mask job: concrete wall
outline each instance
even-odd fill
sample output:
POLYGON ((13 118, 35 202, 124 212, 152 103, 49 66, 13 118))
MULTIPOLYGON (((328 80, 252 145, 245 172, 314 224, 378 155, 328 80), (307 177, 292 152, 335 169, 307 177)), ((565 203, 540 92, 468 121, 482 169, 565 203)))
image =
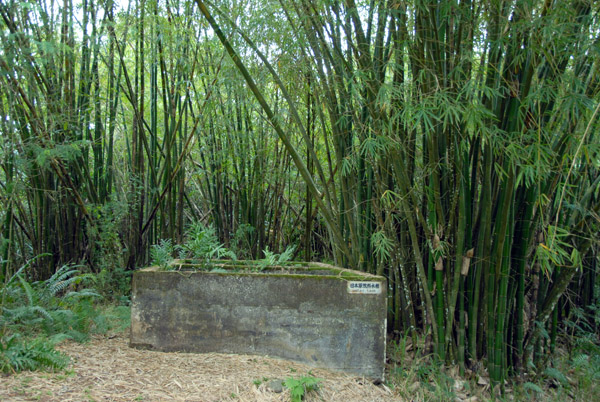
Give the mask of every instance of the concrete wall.
POLYGON ((386 318, 386 286, 384 278, 369 276, 358 281, 348 281, 335 276, 235 273, 220 274, 201 272, 172 271, 166 272, 147 269, 134 272, 133 282, 131 333, 131 346, 167 351, 213 352, 268 355, 296 361, 319 367, 348 372, 375 379, 383 379, 385 354, 386 318))

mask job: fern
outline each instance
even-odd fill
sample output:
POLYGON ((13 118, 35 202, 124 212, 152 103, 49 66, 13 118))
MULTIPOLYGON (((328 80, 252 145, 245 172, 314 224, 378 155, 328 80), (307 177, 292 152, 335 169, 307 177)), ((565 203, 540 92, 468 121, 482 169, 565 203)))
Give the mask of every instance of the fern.
POLYGON ((17 278, 21 277, 25 270, 36 260, 40 258, 46 257, 52 255, 49 253, 43 253, 39 255, 32 258, 19 268, 13 275, 5 284, 5 289, 17 278))
MULTIPOLYGON (((72 287, 89 278, 91 274, 82 274, 71 266, 62 266, 48 280, 32 283, 28 282, 21 274, 14 276, 3 288, 4 305, 1 310, 2 333, 16 332, 27 333, 35 333, 41 331, 47 335, 65 333, 70 338, 77 340, 84 340, 92 326, 92 319, 98 314, 93 307, 91 300, 97 299, 101 296, 92 289, 88 288, 67 291, 72 287)), ((23 273, 23 266, 18 272, 23 273)))
POLYGON ((162 239, 158 245, 153 245, 150 250, 151 264, 157 266, 163 270, 167 268, 170 263, 173 259, 172 255, 174 250, 174 248, 170 239, 162 239))
POLYGON ((87 278, 91 278, 91 275, 80 274, 80 271, 71 266, 65 265, 60 268, 47 280, 41 283, 41 285, 44 291, 43 293, 46 300, 61 293, 71 285, 80 283, 87 278))
POLYGON ((211 264, 211 260, 216 259, 221 259, 225 257, 235 260, 237 259, 236 254, 229 250, 220 243, 214 230, 211 226, 206 227, 198 222, 190 226, 186 233, 186 241, 179 248, 181 258, 192 258, 202 265, 203 268, 208 268, 211 264))
POLYGON ((54 349, 55 341, 47 339, 39 338, 31 340, 21 340, 20 336, 13 335, 8 337, 0 339, 0 371, 5 372, 18 372, 26 370, 48 369, 55 370, 62 369, 69 363, 69 357, 54 349))
POLYGON ((257 270, 261 271, 270 266, 276 265, 275 264, 277 260, 277 255, 269 250, 268 245, 263 251, 264 257, 263 259, 258 261, 257 266, 257 270))
POLYGON ((227 270, 222 268, 213 268, 213 269, 209 271, 212 273, 226 273, 231 272, 227 270))
POLYGON ((0 372, 16 372, 24 370, 51 369, 62 369, 68 362, 68 358, 54 349, 55 344, 64 339, 72 339, 78 342, 88 341, 91 332, 105 331, 112 326, 106 319, 99 318, 100 314, 95 306, 95 301, 101 297, 94 289, 80 286, 84 281, 96 279, 90 274, 83 274, 74 266, 67 265, 59 268, 48 280, 31 283, 25 279, 27 263, 19 269, 15 275, 8 279, 0 290, 3 304, 0 308, 0 372), (20 336, 27 333, 27 337, 20 336))
POLYGON ((265 257, 257 262, 257 270, 261 271, 270 266, 284 266, 289 265, 289 262, 292 258, 295 247, 289 245, 283 253, 277 254, 271 251, 266 247, 263 251, 265 257))
POLYGON ((572 365, 576 368, 585 367, 587 367, 589 363, 589 356, 586 354, 578 354, 578 355, 574 357, 572 361, 572 365))
POLYGON ((19 275, 18 278, 23 289, 25 293, 26 298, 29 305, 33 305, 34 303, 34 292, 32 287, 23 277, 19 275))
POLYGON ((549 377, 555 380, 559 383, 564 386, 568 386, 568 381, 565 375, 559 370, 553 367, 548 367, 544 370, 544 374, 549 377))
POLYGON ((534 392, 539 394, 543 394, 543 389, 537 385, 531 382, 526 382, 523 384, 523 388, 529 390, 534 391, 534 392))
POLYGON ((92 289, 83 289, 80 291, 72 291, 66 294, 63 298, 63 300, 79 299, 84 298, 99 298, 103 297, 92 289))
POLYGON ((26 305, 24 306, 17 306, 13 308, 4 308, 4 315, 5 319, 8 324, 14 324, 35 325, 46 319, 52 321, 52 318, 49 312, 41 306, 37 305, 26 305))
POLYGON ((37 306, 31 306, 31 310, 36 313, 40 316, 52 321, 52 318, 50 314, 44 307, 36 305, 37 306))
POLYGON ((285 251, 281 253, 278 259, 278 265, 287 265, 288 262, 292 260, 293 254, 295 250, 295 246, 291 246, 287 247, 285 251))

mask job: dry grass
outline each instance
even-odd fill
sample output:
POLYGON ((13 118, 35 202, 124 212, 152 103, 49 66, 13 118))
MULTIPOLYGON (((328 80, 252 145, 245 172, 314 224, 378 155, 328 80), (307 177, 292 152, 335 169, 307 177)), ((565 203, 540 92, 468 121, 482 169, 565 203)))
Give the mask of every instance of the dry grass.
POLYGON ((399 401, 398 395, 383 385, 376 386, 369 381, 343 374, 320 369, 311 369, 305 365, 272 358, 242 355, 169 353, 133 349, 128 347, 126 335, 120 335, 111 338, 97 337, 85 345, 69 342, 63 344, 58 348, 71 357, 71 364, 66 372, 51 373, 37 372, 27 372, 0 378, 0 400, 5 401, 156 401, 290 401, 288 389, 280 393, 272 392, 265 383, 268 379, 281 379, 305 376, 309 371, 316 376, 323 379, 318 391, 310 393, 304 400, 309 401, 399 401))

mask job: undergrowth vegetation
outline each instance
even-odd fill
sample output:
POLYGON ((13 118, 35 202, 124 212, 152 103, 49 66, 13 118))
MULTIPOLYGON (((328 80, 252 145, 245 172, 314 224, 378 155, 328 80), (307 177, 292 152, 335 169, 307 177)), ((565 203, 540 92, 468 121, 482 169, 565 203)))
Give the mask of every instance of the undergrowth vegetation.
MULTIPOLYGON (((237 257, 236 253, 226 247, 219 241, 214 229, 212 226, 206 226, 198 222, 191 225, 186 232, 184 242, 179 245, 174 245, 170 239, 164 239, 150 248, 151 265, 159 267, 162 270, 169 270, 177 268, 172 265, 176 253, 182 261, 187 259, 192 260, 196 268, 205 269, 209 269, 213 272, 220 272, 224 270, 214 266, 213 262, 216 260, 229 259, 235 261, 237 257)), ((252 266, 253 270, 261 271, 270 266, 285 266, 293 259, 293 255, 296 247, 292 245, 287 247, 281 254, 270 251, 268 245, 263 251, 264 258, 256 261, 252 266)), ((235 248, 238 243, 234 242, 235 248)))
POLYGON ((501 386, 494 387, 488 372, 483 365, 477 364, 466 370, 465 375, 460 374, 458 365, 447 366, 425 348, 425 339, 420 337, 415 345, 410 336, 402 336, 389 342, 387 353, 386 385, 407 400, 445 400, 468 401, 497 400, 503 401, 524 400, 544 401, 585 400, 600 400, 600 341, 598 333, 581 331, 574 337, 566 332, 561 334, 554 354, 545 355, 545 367, 536 371, 532 369, 524 375, 512 378, 501 386))
POLYGON ((182 259, 193 259, 204 268, 211 267, 211 260, 224 258, 237 259, 235 253, 228 249, 219 241, 214 229, 212 226, 206 226, 199 222, 190 225, 185 234, 185 241, 179 245, 173 245, 171 239, 162 240, 157 244, 152 246, 150 250, 151 264, 165 270, 168 269, 175 253, 182 259))
POLYGON ((98 280, 99 276, 81 272, 82 266, 65 265, 60 268, 48 279, 41 281, 29 281, 26 276, 29 263, 24 265, 0 287, 0 372, 18 372, 24 370, 49 369, 62 369, 69 363, 68 357, 54 348, 57 344, 67 339, 79 342, 86 342, 92 334, 106 333, 110 330, 118 331, 125 329, 128 325, 129 308, 125 305, 100 308, 100 302, 105 298, 92 287, 98 280))

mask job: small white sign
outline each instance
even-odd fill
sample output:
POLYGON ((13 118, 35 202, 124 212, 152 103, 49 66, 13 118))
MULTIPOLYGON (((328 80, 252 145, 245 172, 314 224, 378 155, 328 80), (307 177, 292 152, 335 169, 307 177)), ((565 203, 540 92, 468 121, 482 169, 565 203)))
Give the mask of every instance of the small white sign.
POLYGON ((372 281, 348 281, 348 293, 355 294, 381 294, 381 283, 372 281))

